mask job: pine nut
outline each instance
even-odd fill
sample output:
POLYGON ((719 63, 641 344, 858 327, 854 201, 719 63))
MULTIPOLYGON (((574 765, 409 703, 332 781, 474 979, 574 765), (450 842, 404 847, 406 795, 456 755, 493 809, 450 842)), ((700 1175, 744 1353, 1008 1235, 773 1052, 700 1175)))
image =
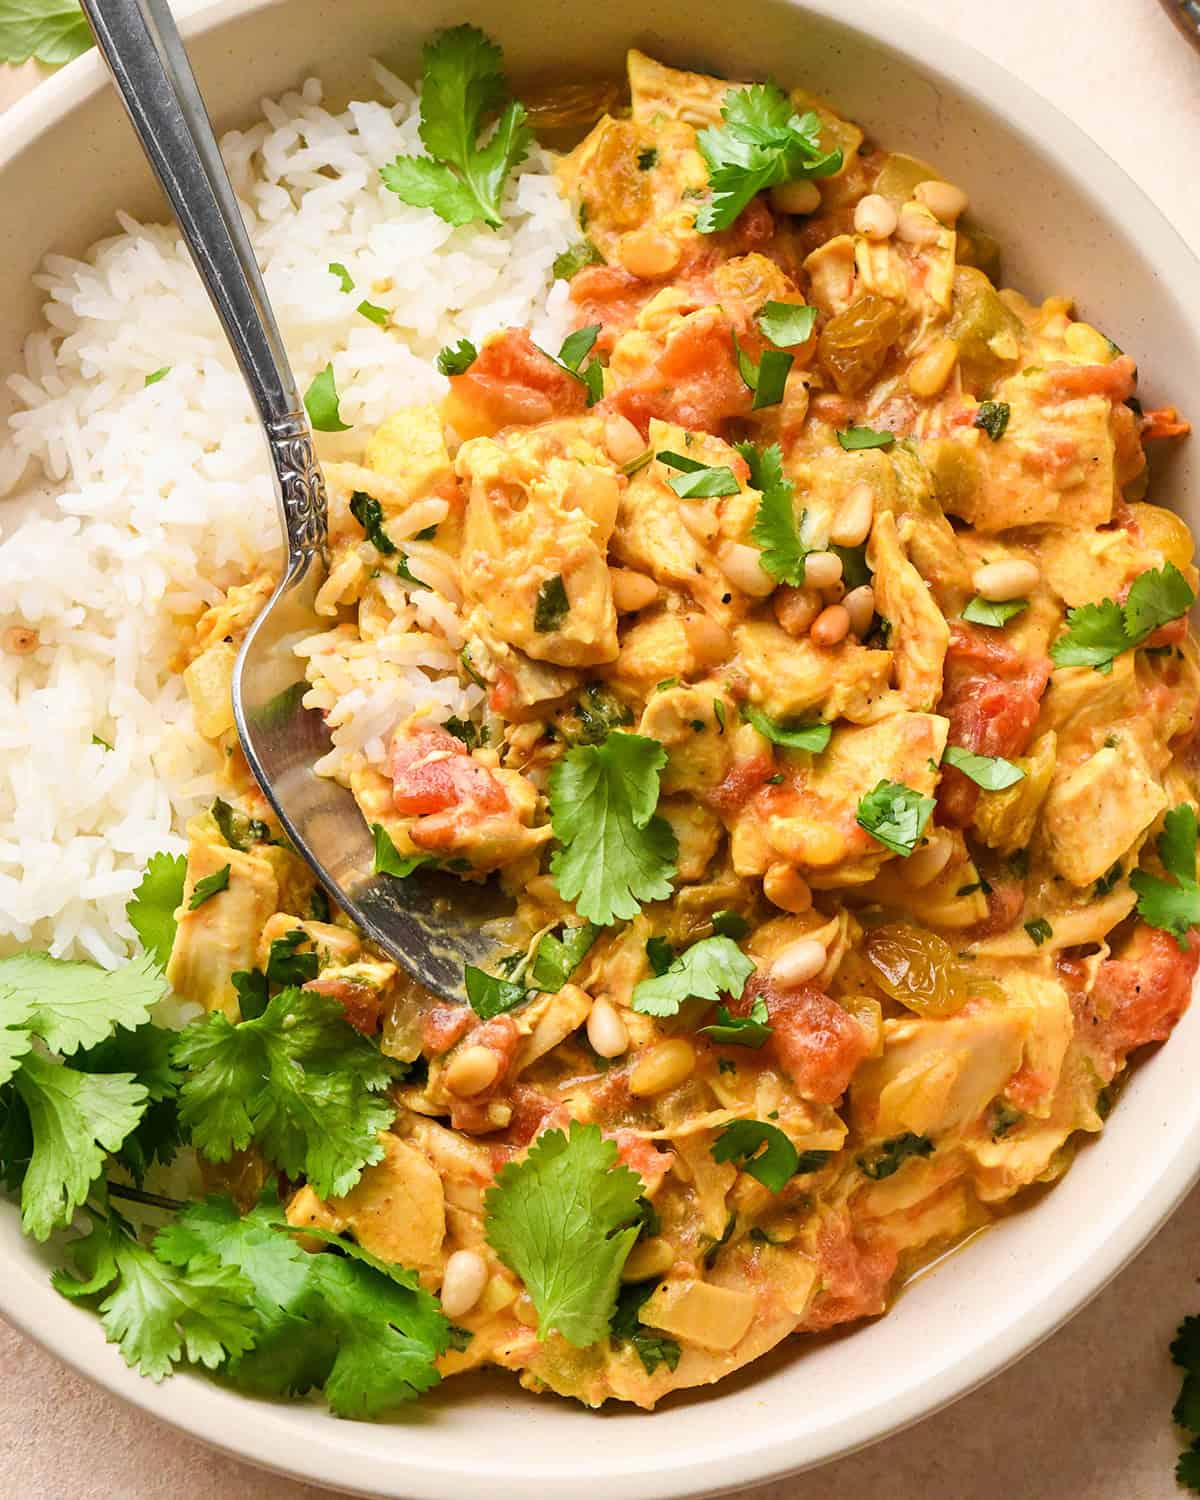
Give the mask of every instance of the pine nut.
POLYGON ((649 1097, 677 1087, 691 1077, 696 1065, 696 1056, 693 1046, 683 1038, 671 1038, 655 1045, 642 1055, 631 1072, 628 1086, 630 1094, 636 1097, 649 1097))
POLYGON ((628 1049, 629 1041, 628 1032, 624 1022, 617 1010, 608 999, 602 997, 596 1000, 589 1014, 586 1028, 589 1044, 600 1057, 611 1058, 621 1055, 628 1049))
POLYGON ((676 269, 680 259, 680 247, 670 236, 654 228, 642 228, 623 235, 618 248, 618 255, 622 265, 630 274, 643 279, 657 279, 668 275, 676 269))
POLYGON ((870 239, 883 240, 892 235, 897 228, 898 216, 896 209, 886 198, 878 194, 868 194, 856 205, 854 216, 854 227, 856 232, 870 239))
POLYGON ((776 956, 771 965, 771 979, 785 988, 795 987, 808 981, 818 975, 825 966, 827 959, 826 947, 819 941, 811 938, 803 938, 790 943, 776 956))
POLYGON ((639 1282, 662 1276, 673 1265, 675 1258, 675 1248, 665 1239, 656 1236, 637 1243, 630 1252, 621 1271, 621 1281, 626 1282, 639 1282))
POLYGON ((822 591, 833 588, 842 578, 843 566, 842 559, 833 552, 811 552, 805 559, 804 577, 806 586, 822 591))
POLYGON ((677 508, 680 520, 694 539, 702 544, 707 545, 718 533, 720 524, 718 518, 705 506, 691 502, 681 502, 677 508))
POLYGON ((779 863, 769 867, 764 876, 763 889, 766 899, 781 910, 794 914, 801 914, 812 907, 812 893, 807 883, 791 865, 779 863))
POLYGON ((1025 597, 1040 581, 1040 570, 1034 562, 1018 559, 1008 559, 978 567, 973 576, 973 584, 977 593, 990 601, 1003 602, 1025 597))
POLYGON ((817 185, 810 180, 802 179, 775 187, 771 191, 772 206, 782 213, 802 215, 814 212, 821 205, 821 197, 817 185))
POLYGON ((966 210, 968 203, 967 195, 954 184, 936 180, 927 180, 917 185, 912 196, 930 210, 932 214, 944 224, 953 225, 966 210))
POLYGON ((897 237, 906 243, 917 247, 926 246, 936 243, 940 237, 941 227, 923 206, 907 204, 900 211, 896 233, 897 237))
POLYGON ((731 585, 754 598, 764 598, 775 589, 775 580, 762 568, 761 553, 758 548, 735 542, 724 542, 717 553, 718 565, 731 585))
POLYGON ((839 506, 830 530, 830 541, 837 545, 851 547, 862 545, 869 534, 874 519, 875 495, 872 486, 864 482, 859 482, 852 487, 839 506))
POLYGON ((830 605, 822 610, 810 629, 810 638, 815 645, 828 648, 837 645, 847 636, 850 628, 850 614, 842 603, 830 605))
POLYGON ((697 666, 702 669, 718 665, 726 661, 733 655, 735 647, 733 639, 729 632, 704 614, 687 614, 683 621, 683 628, 697 666))
POLYGON ((945 337, 938 339, 915 359, 909 367, 907 379, 910 390, 920 398, 929 398, 941 393, 952 373, 958 360, 958 346, 955 340, 945 337))
POLYGON ((869 585, 861 585, 846 595, 842 603, 850 618, 850 632, 861 639, 868 633, 875 611, 875 599, 873 587, 869 585))
POLYGON ((604 446, 612 461, 619 466, 630 463, 646 452, 648 446, 635 425, 627 418, 617 413, 613 413, 604 419, 604 446))
POLYGON ((609 575, 614 606, 619 613, 632 613, 645 608, 657 598, 658 586, 655 580, 643 573, 631 569, 610 567, 609 575))
POLYGON ((798 639, 806 635, 813 622, 821 612, 822 602, 814 590, 785 586, 777 590, 772 601, 773 611, 780 626, 792 637, 798 639))
POLYGON ((13 626, 4 631, 3 641, 4 649, 7 653, 15 655, 28 655, 40 646, 40 638, 37 631, 29 627, 13 626))
POLYGON ((904 877, 907 884, 914 888, 922 888, 932 883, 944 870, 954 851, 954 841, 949 832, 943 829, 933 829, 922 846, 917 848, 904 864, 904 877))
POLYGON ((475 1306, 483 1292, 488 1276, 487 1266, 482 1256, 475 1251, 464 1249, 452 1253, 446 1262, 440 1294, 440 1299, 443 1311, 452 1319, 465 1315, 475 1306))
POLYGON ((494 1083, 500 1070, 500 1059, 495 1052, 485 1046, 471 1045, 456 1053, 447 1066, 444 1076, 445 1086, 458 1097, 472 1097, 484 1091, 494 1083))

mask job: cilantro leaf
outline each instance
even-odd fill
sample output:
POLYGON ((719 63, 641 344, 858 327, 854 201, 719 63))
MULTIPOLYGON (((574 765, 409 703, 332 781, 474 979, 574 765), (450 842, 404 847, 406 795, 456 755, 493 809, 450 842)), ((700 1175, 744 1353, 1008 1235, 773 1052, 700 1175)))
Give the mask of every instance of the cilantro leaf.
POLYGON ((641 981, 634 986, 631 1008, 642 1013, 663 1017, 676 1014, 687 999, 696 998, 714 1001, 722 994, 740 995, 755 966, 728 937, 714 936, 693 944, 677 957, 663 973, 641 981))
POLYGON ((604 264, 604 258, 592 241, 586 238, 559 254, 555 259, 552 266, 552 273, 555 279, 570 280, 580 270, 592 264, 604 264))
POLYGON ((441 32, 424 48, 420 135, 429 157, 398 157, 380 173, 386 186, 408 204, 430 208, 449 224, 462 225, 479 219, 493 228, 502 227, 501 199, 508 172, 524 159, 533 140, 523 105, 516 101, 507 102, 486 145, 479 144, 485 118, 502 106, 508 90, 501 72, 502 50, 474 26, 462 25, 441 32))
POLYGON ((748 1017, 734 1017, 724 1005, 718 1005, 715 1022, 700 1028, 698 1033, 708 1036, 720 1044, 747 1046, 756 1049, 761 1048, 773 1034, 773 1029, 769 1023, 769 1013, 764 999, 760 996, 754 1000, 748 1017))
POLYGON ((1025 772, 1019 767, 1004 758, 978 754, 963 747, 950 745, 946 747, 942 758, 944 763, 957 769, 978 785, 986 790, 997 791, 1013 786, 1025 778, 1025 772))
POLYGON ((165 968, 173 945, 176 929, 175 912, 182 903, 186 871, 186 856, 158 853, 150 857, 140 882, 126 906, 126 914, 147 953, 151 955, 160 968, 165 968))
POLYGON ((767 301, 755 314, 754 320, 761 333, 775 345, 786 348, 803 344, 811 337, 816 321, 816 308, 811 306, 773 301, 767 301))
POLYGON ((549 866, 561 898, 574 904, 580 916, 601 926, 637 915, 641 902, 668 898, 678 850, 676 837, 666 820, 656 815, 660 775, 668 756, 661 745, 646 737, 615 730, 600 745, 575 745, 552 769, 549 779, 549 801, 553 831, 563 847, 554 852, 549 866))
POLYGON ((53 1052, 67 1054, 102 1041, 119 1024, 134 1028, 147 1019, 150 1010, 166 993, 166 985, 152 960, 145 956, 111 972, 87 962, 59 960, 41 952, 31 951, 0 959, 0 1019, 10 1015, 10 1006, 19 1006, 23 1017, 21 1024, 40 1037, 53 1052))
POLYGON ((729 466, 712 466, 704 464, 687 456, 664 450, 654 455, 661 464, 679 471, 667 481, 670 488, 681 498, 713 498, 739 493, 740 485, 729 466))
POLYGON ((171 370, 172 366, 163 366, 147 374, 144 378, 144 388, 157 384, 169 374, 171 370))
POLYGON ((832 725, 819 721, 804 723, 784 723, 774 720, 749 704, 743 704, 742 709, 743 717, 765 738, 777 745, 816 754, 826 750, 832 735, 832 725))
POLYGON ((733 337, 739 372, 744 383, 753 393, 751 410, 761 410, 780 403, 784 395, 787 378, 793 363, 793 355, 777 349, 766 349, 757 363, 742 349, 735 333, 733 337))
POLYGON ((176 1098, 182 1075, 172 1064, 171 1052, 177 1033, 149 1022, 131 1030, 119 1026, 112 1036, 95 1046, 74 1056, 71 1067, 93 1074, 130 1074, 146 1088, 149 1103, 137 1125, 116 1151, 116 1156, 139 1183, 153 1162, 168 1163, 183 1143, 176 1098))
POLYGON ((94 1213, 91 1234, 70 1246, 70 1253, 86 1279, 82 1281, 62 1271, 54 1279, 55 1288, 70 1298, 96 1295, 111 1287, 98 1308, 108 1340, 118 1345, 125 1362, 156 1382, 171 1374, 172 1366, 184 1358, 212 1369, 251 1347, 256 1329, 249 1281, 237 1271, 208 1258, 196 1259, 184 1270, 161 1261, 118 1222, 117 1216, 94 1213))
POLYGON ((1130 884, 1138 895, 1137 912, 1146 922, 1173 935, 1182 951, 1189 948, 1189 928, 1200 924, 1200 885, 1196 881, 1198 824, 1195 810, 1185 802, 1165 814, 1162 831, 1157 839, 1157 850, 1164 867, 1175 883, 1165 880, 1139 869, 1129 875, 1130 884))
POLYGON ((391 1082, 391 1067, 374 1046, 347 1024, 338 1001, 313 991, 288 988, 275 995, 261 1016, 234 1025, 218 1011, 184 1029, 175 1043, 172 1061, 189 1073, 180 1090, 180 1115, 196 1147, 212 1161, 224 1161, 256 1139, 266 1154, 292 1177, 306 1177, 319 1197, 342 1196, 359 1180, 363 1167, 380 1159, 383 1151, 377 1135, 393 1121, 394 1105, 385 1097, 375 1097, 391 1082))
POLYGON ((934 798, 924 797, 907 785, 881 780, 873 790, 860 800, 857 815, 859 825, 892 852, 907 857, 912 853, 922 835, 935 805, 934 798))
POLYGON ((1191 1447, 1180 1454, 1176 1464, 1175 1475, 1178 1484, 1200 1493, 1200 1439, 1197 1439, 1191 1447))
POLYGON ((352 495, 349 506, 351 514, 363 529, 367 539, 381 555, 393 555, 398 549, 384 528, 382 507, 379 501, 364 491, 355 490, 352 495))
POLYGON ((1200 1316, 1190 1315, 1183 1320, 1178 1329, 1169 1351, 1173 1362, 1184 1368, 1200 1367, 1200 1316))
POLYGON ((188 911, 194 911, 206 902, 228 888, 232 866, 228 864, 196 882, 188 904, 188 911))
POLYGON ((821 118, 813 111, 797 117, 786 94, 773 84, 761 84, 727 92, 721 111, 724 125, 705 129, 696 142, 708 168, 712 199, 701 207, 695 222, 700 233, 710 233, 729 227, 759 191, 797 179, 832 175, 842 166, 842 151, 825 152, 820 143, 821 118))
POLYGON ((379 326, 386 326, 390 317, 390 313, 388 309, 372 303, 367 300, 363 300, 357 305, 356 310, 363 317, 379 326))
POLYGON ((472 1008, 481 1019, 486 1021, 506 1012, 525 1002, 529 997, 529 992, 524 985, 491 975, 473 965, 465 965, 465 987, 468 1000, 472 1008))
POLYGON ((1070 609, 1067 615, 1067 630, 1051 645, 1050 654, 1057 667, 1088 666, 1103 673, 1109 672, 1116 657, 1140 644, 1158 628, 1186 613, 1196 600, 1185 578, 1173 564, 1168 562, 1162 570, 1146 570, 1131 585, 1124 607, 1110 599, 1070 609))
MULTIPOLYGON (((269 952, 266 973, 267 981, 284 987, 291 986, 299 987, 317 977, 320 964, 318 955, 314 952, 301 953, 297 951, 302 944, 308 941, 308 935, 302 928, 295 928, 280 938, 273 940, 269 952)), ((257 985, 246 988, 258 989, 257 985)))
POLYGON ((916 1156, 927 1157, 934 1151, 933 1142, 927 1137, 909 1131, 882 1142, 875 1152, 857 1156, 857 1162, 866 1177, 875 1181, 883 1180, 892 1176, 908 1158, 916 1156))
POLYGON ((407 878, 419 867, 430 862, 432 856, 425 853, 402 856, 382 824, 374 823, 372 829, 374 840, 374 857, 373 868, 376 873, 383 873, 399 878, 407 878))
POLYGON ((888 431, 878 431, 865 426, 855 426, 848 429, 838 430, 836 434, 839 445, 844 451, 860 451, 868 449, 887 449, 893 446, 895 439, 895 433, 888 431))
POLYGON ((655 975, 665 974, 677 958, 676 949, 662 936, 656 936, 646 940, 645 949, 647 959, 655 975))
POLYGON ((1194 1433, 1200 1433, 1200 1369, 1189 1369, 1182 1382, 1179 1394, 1172 1411, 1172 1419, 1178 1425, 1194 1433))
POLYGON ((566 336, 559 351, 558 362, 573 373, 578 373, 583 361, 592 349, 601 329, 601 324, 592 324, 574 331, 566 336))
POLYGON ((340 290, 344 293, 348 293, 354 289, 355 283, 345 264, 337 262, 330 262, 327 267, 328 272, 339 280, 340 290))
POLYGON ((0 62, 20 64, 32 58, 51 66, 65 64, 89 50, 93 43, 92 34, 76 0, 6 0, 0 11, 0 62))
POLYGON ((146 1088, 126 1074, 92 1076, 31 1052, 26 1055, 12 1084, 28 1112, 33 1147, 21 1187, 22 1231, 42 1241, 54 1230, 68 1223, 76 1210, 85 1200, 92 1182, 100 1175, 106 1152, 117 1151, 141 1119, 148 1097, 146 1088))
POLYGON ((270 828, 262 820, 251 818, 218 796, 211 805, 210 811, 226 844, 244 853, 256 843, 270 841, 270 828))
POLYGON ((659 1284, 656 1280, 624 1285, 620 1290, 612 1320, 610 1332, 612 1339, 630 1344, 648 1374, 653 1374, 660 1364, 665 1364, 672 1372, 677 1368, 682 1352, 676 1340, 641 1323, 640 1310, 659 1284))
POLYGON ((621 1270, 637 1236, 638 1199, 645 1191, 640 1176, 617 1162, 617 1144, 603 1137, 598 1126, 571 1121, 569 1137, 560 1130, 547 1130, 535 1140, 524 1159, 504 1166, 485 1198, 485 1236, 502 1261, 521 1278, 539 1314, 539 1338, 556 1330, 575 1347, 584 1347, 606 1337, 616 1305, 621 1270))
POLYGON ((965 606, 962 613, 962 619, 969 622, 996 628, 1004 626, 1010 619, 1028 608, 1028 599, 1017 599, 1005 601, 993 601, 976 594, 965 606))
POLYGON ((736 1162, 739 1168, 759 1181, 773 1193, 778 1193, 795 1173, 799 1164, 799 1155, 789 1137, 777 1127, 766 1122, 750 1119, 732 1120, 720 1129, 711 1147, 711 1155, 716 1162, 736 1162))
POLYGON ((530 983, 543 991, 556 991, 563 988, 599 936, 600 929, 593 923, 587 922, 581 925, 564 928, 561 939, 553 933, 546 933, 539 942, 530 971, 530 983))
POLYGON ((478 357, 478 351, 475 345, 466 338, 461 338, 458 343, 444 346, 439 352, 436 358, 436 365, 439 372, 448 377, 464 374, 478 357))
POLYGON ((570 612, 570 603, 562 576, 557 574, 544 581, 539 588, 535 602, 533 621, 534 632, 547 633, 557 630, 570 612))
POLYGON ((734 445, 749 467, 751 487, 760 491, 761 498, 751 530, 751 539, 762 549, 760 561, 764 570, 781 582, 800 587, 804 581, 804 559, 812 549, 803 539, 804 514, 798 526, 794 509, 794 485, 784 474, 782 466, 782 451, 777 443, 760 450, 749 441, 734 445))
POLYGON ((303 398, 312 427, 319 432, 338 432, 350 430, 350 425, 341 420, 339 399, 331 361, 314 377, 303 398))
POLYGON ((711 920, 712 929, 716 935, 728 937, 736 941, 747 936, 751 930, 750 924, 742 914, 732 909, 722 909, 713 913, 711 920))
POLYGON ((1053 936, 1053 927, 1045 918, 1037 917, 1024 924, 1024 928, 1036 948, 1040 947, 1053 936))
POLYGON ((975 418, 973 426, 986 432, 993 443, 1000 440, 1007 428, 1011 413, 1011 409, 1008 403, 987 400, 981 403, 975 418))

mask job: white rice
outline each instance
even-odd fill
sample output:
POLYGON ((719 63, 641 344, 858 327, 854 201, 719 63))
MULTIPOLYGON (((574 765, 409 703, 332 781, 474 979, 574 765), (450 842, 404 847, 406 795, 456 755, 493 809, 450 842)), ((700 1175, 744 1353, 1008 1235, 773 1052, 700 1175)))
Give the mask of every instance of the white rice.
MULTIPOLYGON (((23 371, 9 380, 21 405, 0 445, 0 594, 0 634, 16 624, 36 629, 41 645, 29 656, 0 651, 0 951, 29 943, 115 965, 133 939, 123 909, 151 852, 182 849, 182 823, 214 795, 214 757, 195 731, 182 683, 167 665, 177 644, 175 618, 195 611, 272 555, 279 542, 264 446, 239 374, 176 230, 120 217, 121 231, 79 261, 51 255, 36 283, 46 292, 46 328, 26 340, 23 371), (147 388, 144 377, 165 367, 170 373, 147 388)), ((573 238, 570 214, 557 192, 547 155, 537 149, 509 182, 503 230, 449 227, 429 211, 408 208, 382 186, 377 169, 398 154, 419 152, 414 91, 377 65, 381 102, 355 102, 336 115, 322 108, 319 82, 262 105, 265 121, 221 142, 301 389, 331 359, 348 433, 318 436, 323 459, 356 461, 372 428, 400 406, 439 397, 446 385, 431 361, 441 345, 528 323, 537 342, 556 349, 567 328, 566 285, 552 280, 551 261, 573 238), (392 327, 381 328, 355 311, 361 299, 389 309, 392 327), (345 294, 328 264, 344 264, 356 287, 345 294)), ((459 643, 460 624, 450 579, 443 596, 426 590, 399 599, 382 670, 340 662, 345 691, 323 705, 335 711, 335 768, 347 754, 379 760, 388 728, 424 701, 438 719, 473 708, 479 690, 431 680, 459 643), (424 658, 401 639, 400 620, 423 634, 424 658)), ((421 577, 423 550, 416 542, 411 567, 421 577)))

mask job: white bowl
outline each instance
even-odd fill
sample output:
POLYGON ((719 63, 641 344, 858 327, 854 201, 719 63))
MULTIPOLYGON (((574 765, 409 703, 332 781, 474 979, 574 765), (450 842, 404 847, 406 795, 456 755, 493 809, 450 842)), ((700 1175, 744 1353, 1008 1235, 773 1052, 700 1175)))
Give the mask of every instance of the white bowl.
MULTIPOLYGON (((47 1279, 48 1258, 21 1235, 15 1210, 0 1210, 0 1313, 101 1384, 163 1419, 247 1459, 330 1486, 413 1500, 526 1500, 532 1492, 560 1496, 581 1485, 598 1500, 661 1500, 716 1492, 817 1464, 896 1430, 960 1396, 1032 1348, 1100 1289, 1162 1223, 1200 1171, 1200 1009, 1185 1017, 1169 1045, 1140 1066, 1099 1140, 1086 1146, 1063 1182, 908 1289, 885 1319, 832 1339, 795 1343, 710 1392, 669 1399, 653 1416, 620 1407, 594 1414, 563 1400, 525 1395, 509 1377, 457 1379, 389 1425, 340 1422, 315 1405, 256 1402, 188 1374, 156 1386, 125 1368, 94 1317, 56 1296, 47 1279)), ((404 8, 354 0, 223 0, 194 16, 186 29, 202 85, 222 129, 253 117, 258 99, 318 71, 335 95, 366 87, 365 59, 375 53, 410 78, 418 72, 420 43, 434 27, 471 18, 503 41, 512 74, 615 72, 631 39, 669 60, 736 76, 770 74, 826 94, 889 146, 929 158, 969 191, 976 214, 1004 240, 1007 281, 1033 295, 1074 292, 1084 313, 1142 362, 1151 403, 1185 396, 1200 362, 1196 262, 1171 228, 1121 171, 1049 105, 984 58, 879 0, 611 0, 599 10, 573 1, 413 0, 404 8)), ((36 320, 39 300, 29 279, 47 250, 79 251, 112 228, 115 208, 162 213, 132 138, 93 55, 72 65, 0 121, 0 374, 16 366, 20 340, 36 320)), ((1185 444, 1152 492, 1200 524, 1200 476, 1185 444)))

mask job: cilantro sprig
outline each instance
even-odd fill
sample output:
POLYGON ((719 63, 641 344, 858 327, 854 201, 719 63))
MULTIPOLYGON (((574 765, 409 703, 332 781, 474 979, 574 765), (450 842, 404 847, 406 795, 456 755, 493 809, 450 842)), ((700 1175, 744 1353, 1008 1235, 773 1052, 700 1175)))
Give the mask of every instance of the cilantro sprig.
POLYGON ((781 447, 775 443, 761 450, 749 441, 735 445, 750 469, 750 485, 760 492, 761 498, 751 530, 751 538, 761 549, 761 564, 764 570, 779 582, 799 587, 804 581, 804 561, 809 552, 815 550, 804 538, 805 512, 797 523, 794 507, 794 486, 783 472, 781 447))
POLYGON ((869 834, 891 851, 904 857, 911 855, 922 835, 935 806, 934 798, 925 797, 905 784, 883 780, 859 802, 856 821, 869 834))
POLYGON ((806 722, 776 721, 748 703, 741 706, 742 715, 760 734, 770 742, 785 748, 818 754, 828 748, 832 735, 832 725, 819 720, 806 722))
POLYGON ((1067 629, 1050 647, 1050 654, 1057 667, 1088 666, 1104 674, 1111 672, 1113 662, 1119 655, 1140 645, 1157 629, 1186 613, 1195 602, 1195 595, 1180 571, 1170 561, 1160 570, 1152 569, 1141 574, 1132 584, 1123 606, 1109 598, 1068 610, 1067 629))
POLYGON ((711 197, 696 216, 696 229, 705 234, 728 228, 760 191, 798 179, 830 176, 840 170, 843 159, 841 150, 825 151, 820 142, 821 119, 813 110, 797 117, 785 92, 769 82, 727 92, 721 111, 724 124, 701 131, 697 143, 709 170, 711 197))
POLYGON ((1200 924, 1200 885, 1197 881, 1197 815, 1192 805, 1184 803, 1167 812, 1155 846, 1162 864, 1171 879, 1165 880, 1139 869, 1130 873, 1130 884, 1138 895, 1137 912, 1146 922, 1174 935, 1181 950, 1188 950, 1188 929, 1200 924))
POLYGON ((645 1190, 640 1176, 617 1161, 617 1144, 603 1137, 598 1126, 571 1122, 569 1135, 549 1129, 536 1139, 524 1159, 504 1166, 485 1197, 485 1237, 502 1261, 520 1277, 539 1315, 539 1338, 556 1331, 569 1343, 582 1348, 607 1336, 616 1305, 621 1271, 638 1235, 639 1201, 645 1190))
POLYGON ((993 791, 1003 790, 1016 784, 1025 778, 1025 771, 1013 763, 1003 758, 979 754, 960 746, 948 745, 943 754, 943 763, 954 767, 983 789, 993 791))
POLYGON ((799 1154, 789 1137, 778 1127, 763 1121, 751 1119, 732 1120, 720 1129, 710 1149, 713 1159, 719 1163, 732 1161, 743 1171, 752 1176, 774 1193, 778 1193, 796 1172, 800 1162, 799 1154))
POLYGON ((667 761, 666 751, 654 739, 615 730, 599 745, 576 745, 555 765, 549 776, 549 804, 553 831, 561 846, 551 857, 550 870, 560 897, 573 904, 581 917, 602 927, 637 915, 641 903, 669 897, 679 846, 669 823, 656 814, 661 772, 667 761))
POLYGON ((662 1017, 675 1015, 687 999, 694 998, 715 1001, 722 995, 740 995, 755 966, 729 937, 713 936, 693 944, 671 962, 665 971, 639 982, 632 991, 632 1008, 641 1013, 662 1017))
POLYGON ((441 32, 425 47, 420 108, 420 136, 428 157, 398 157, 380 171, 384 185, 409 205, 431 208, 443 220, 458 227, 479 219, 495 230, 502 226, 501 199, 509 172, 524 159, 533 141, 522 103, 507 98, 507 86, 501 70, 502 50, 474 26, 462 25, 441 32), (499 118, 486 144, 480 144, 486 118, 499 111, 499 118))

